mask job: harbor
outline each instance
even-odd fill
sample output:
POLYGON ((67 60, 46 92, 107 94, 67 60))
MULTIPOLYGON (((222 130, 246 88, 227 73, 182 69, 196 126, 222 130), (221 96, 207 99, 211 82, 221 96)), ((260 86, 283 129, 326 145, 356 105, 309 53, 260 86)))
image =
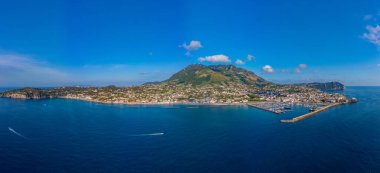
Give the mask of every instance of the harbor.
POLYGON ((336 106, 344 104, 345 103, 335 103, 333 104, 332 104, 325 106, 321 108, 316 109, 313 111, 300 116, 298 116, 288 120, 280 120, 280 122, 285 123, 294 123, 304 119, 308 118, 321 112, 336 106))
POLYGON ((247 104, 247 105, 258 109, 277 114, 281 114, 286 113, 283 115, 287 115, 286 112, 293 111, 299 111, 300 107, 305 111, 301 112, 302 115, 289 119, 284 119, 279 122, 286 123, 294 123, 317 114, 321 112, 336 106, 344 104, 356 103, 359 101, 355 98, 352 98, 346 102, 326 103, 307 103, 301 104, 283 103, 263 102, 255 103, 251 103, 247 104), (308 113, 303 112, 307 111, 308 109, 308 113))
POLYGON ((277 114, 281 114, 294 111, 295 106, 296 107, 300 107, 301 106, 306 108, 310 108, 318 106, 319 107, 322 105, 320 104, 303 104, 285 103, 266 102, 261 102, 257 103, 250 103, 246 105, 262 110, 273 113, 277 114))

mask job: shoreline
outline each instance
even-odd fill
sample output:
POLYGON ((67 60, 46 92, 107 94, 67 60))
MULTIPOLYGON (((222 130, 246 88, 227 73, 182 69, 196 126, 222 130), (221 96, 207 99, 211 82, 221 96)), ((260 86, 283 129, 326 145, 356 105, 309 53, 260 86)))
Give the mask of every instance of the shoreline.
POLYGON ((334 107, 345 104, 343 103, 333 103, 335 104, 328 105, 319 109, 315 111, 311 112, 295 117, 291 119, 285 120, 280 120, 281 123, 294 123, 310 117, 315 115, 319 113, 334 107))
POLYGON ((132 102, 128 103, 122 102, 123 103, 117 102, 105 102, 87 99, 82 98, 68 97, 58 97, 56 98, 65 99, 79 100, 83 101, 92 102, 101 104, 120 105, 140 105, 144 106, 151 105, 185 105, 194 106, 198 105, 215 106, 245 106, 248 104, 246 103, 200 103, 182 102, 175 102, 177 103, 169 102, 164 102, 152 103, 132 102))
POLYGON ((134 102, 128 103, 108 102, 98 101, 94 100, 81 98, 71 97, 63 97, 43 98, 36 99, 30 98, 16 98, 4 97, 0 97, 1 100, 1 98, 6 99, 25 100, 35 100, 54 99, 60 99, 77 100, 87 102, 91 102, 100 104, 113 105, 187 105, 191 106, 191 105, 195 106, 199 105, 220 106, 248 106, 248 104, 246 103, 200 103, 182 102, 175 102, 177 103, 170 102, 166 102, 150 103, 146 103, 134 102))
MULTIPOLYGON (((91 102, 100 104, 113 105, 117 105, 138 106, 167 106, 174 105, 195 106, 242 106, 253 107, 253 108, 277 114, 281 114, 283 112, 278 112, 258 106, 257 104, 277 104, 272 102, 264 103, 266 102, 248 103, 201 103, 179 102, 175 103, 171 102, 147 103, 143 103, 135 102, 131 103, 117 102, 105 102, 94 100, 82 98, 73 97, 69 97, 65 96, 66 97, 45 98, 46 99, 66 99, 77 100, 87 102, 91 102)), ((294 123, 310 117, 315 115, 319 113, 334 107, 337 106, 345 104, 346 103, 335 103, 323 107, 315 111, 311 112, 295 117, 291 119, 284 120, 280 120, 281 123, 294 123)), ((16 98, 17 99, 25 100, 29 100, 30 99, 20 98, 16 98)), ((2 98, 15 99, 15 98, 1 97, 0 98, 2 98)), ((39 99, 31 99, 34 100, 41 100, 39 99)))

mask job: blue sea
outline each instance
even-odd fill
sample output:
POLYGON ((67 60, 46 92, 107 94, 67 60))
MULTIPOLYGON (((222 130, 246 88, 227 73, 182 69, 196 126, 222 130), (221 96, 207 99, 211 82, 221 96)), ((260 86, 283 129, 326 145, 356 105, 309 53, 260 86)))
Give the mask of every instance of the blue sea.
POLYGON ((200 106, 178 105, 134 106, 101 104, 76 100, 59 99, 29 100, 0 99, 0 173, 17 172, 77 172, 84 173, 88 172, 165 173, 232 173, 253 172, 258 173, 339 172, 351 173, 368 172, 380 172, 380 87, 350 87, 342 93, 359 99, 359 103, 335 107, 305 120, 292 124, 281 124, 280 119, 295 117, 307 110, 294 107, 294 111, 279 115, 245 106, 200 106))

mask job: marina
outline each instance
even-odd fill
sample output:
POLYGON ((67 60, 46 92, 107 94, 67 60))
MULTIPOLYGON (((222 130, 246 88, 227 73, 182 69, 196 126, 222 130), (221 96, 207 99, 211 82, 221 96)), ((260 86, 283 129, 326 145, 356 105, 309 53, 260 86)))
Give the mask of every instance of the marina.
POLYGON ((314 106, 321 106, 321 104, 302 104, 284 103, 266 102, 260 102, 258 103, 254 103, 246 104, 249 106, 266 111, 273 113, 280 114, 287 112, 289 112, 294 111, 294 107, 297 106, 302 106, 308 108, 310 108, 314 106))
POLYGON ((260 103, 258 104, 249 104, 247 105, 258 109, 259 109, 273 113, 280 114, 284 112, 283 106, 279 104, 271 103, 260 103))
POLYGON ((277 114, 282 114, 289 111, 293 111, 295 105, 296 106, 301 106, 307 109, 308 113, 303 114, 299 116, 289 119, 280 120, 280 122, 285 123, 294 123, 317 114, 321 112, 336 106, 348 103, 356 103, 357 99, 353 100, 355 101, 344 102, 340 103, 340 102, 336 103, 324 104, 306 104, 308 103, 302 104, 290 104, 282 103, 284 104, 278 103, 267 103, 263 102, 259 103, 251 103, 247 105, 258 109, 277 114))
POLYGON ((333 107, 344 104, 345 103, 333 103, 335 104, 331 104, 321 108, 315 109, 313 111, 303 115, 287 120, 280 120, 280 122, 285 123, 292 123, 297 122, 306 118, 310 117, 319 113, 333 107))

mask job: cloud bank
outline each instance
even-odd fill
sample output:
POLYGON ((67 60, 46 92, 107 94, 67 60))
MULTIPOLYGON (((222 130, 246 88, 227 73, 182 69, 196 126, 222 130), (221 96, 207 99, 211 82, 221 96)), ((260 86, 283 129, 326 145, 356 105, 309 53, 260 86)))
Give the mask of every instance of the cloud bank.
POLYGON ((50 85, 63 82, 68 78, 67 74, 51 66, 45 62, 34 59, 30 57, 24 55, 14 54, 0 54, 0 85, 7 86, 16 86, 14 85, 24 86, 25 84, 30 85, 37 85, 41 86, 46 85, 50 85))

